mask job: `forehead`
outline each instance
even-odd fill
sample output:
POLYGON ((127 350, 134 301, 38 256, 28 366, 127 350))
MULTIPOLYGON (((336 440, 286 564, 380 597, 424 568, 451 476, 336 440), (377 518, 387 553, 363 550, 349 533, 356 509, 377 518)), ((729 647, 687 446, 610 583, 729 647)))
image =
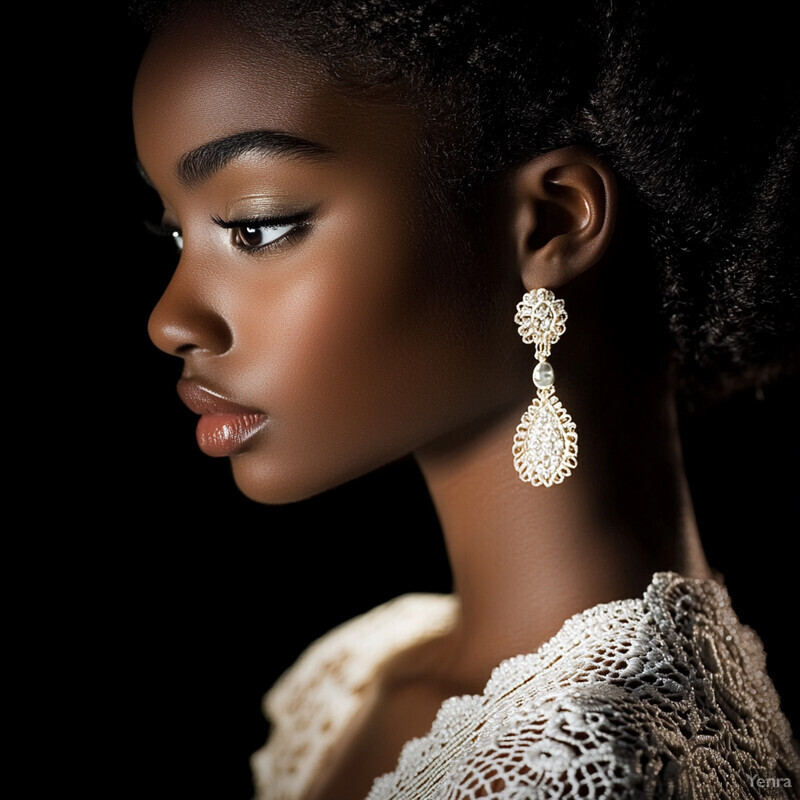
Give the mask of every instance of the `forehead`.
POLYGON ((204 11, 185 16, 156 33, 143 58, 136 81, 133 102, 133 118, 139 156, 148 171, 176 164, 184 153, 212 141, 248 131, 263 130, 286 133, 318 143, 343 157, 390 157, 393 150, 415 151, 419 127, 412 111, 383 97, 380 102, 369 101, 337 88, 320 65, 245 31, 224 17, 204 11))

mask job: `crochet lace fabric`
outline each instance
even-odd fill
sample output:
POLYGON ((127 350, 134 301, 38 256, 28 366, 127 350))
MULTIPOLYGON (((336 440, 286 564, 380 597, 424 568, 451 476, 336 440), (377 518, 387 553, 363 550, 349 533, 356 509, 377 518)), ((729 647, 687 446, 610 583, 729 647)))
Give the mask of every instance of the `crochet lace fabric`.
POLYGON ((385 664, 402 651, 443 635, 456 623, 458 604, 454 597, 445 595, 407 595, 388 602, 334 629, 309 647, 293 667, 277 682, 266 696, 264 704, 265 714, 272 724, 272 731, 267 745, 253 755, 251 763, 258 800, 301 800, 330 761, 334 749, 346 734, 356 716, 369 702, 377 678, 385 664))
MULTIPOLYGON (((599 605, 568 620, 557 635, 532 654, 509 659, 496 668, 482 695, 451 698, 443 704, 428 736, 407 742, 395 771, 376 780, 367 800, 542 800, 549 798, 724 800, 736 798, 796 798, 800 784, 800 763, 774 688, 766 673, 763 647, 755 634, 737 620, 724 589, 714 582, 684 579, 669 572, 655 575, 643 598, 599 605)), ((371 620, 381 628, 407 602, 414 602, 417 622, 427 604, 440 615, 432 627, 438 636, 455 619, 456 607, 441 604, 441 598, 417 596, 377 610, 356 621, 353 640, 348 625, 337 631, 334 651, 324 652, 330 643, 324 639, 298 665, 305 679, 291 672, 266 705, 276 724, 274 737, 255 759, 262 800, 300 800, 336 739, 320 732, 318 713, 343 711, 337 723, 342 731, 359 706, 358 694, 374 679, 378 658, 365 670, 351 669, 361 662, 358 637, 371 620), (329 657, 338 647, 352 663, 331 680, 329 657), (352 698, 350 711, 325 697, 352 698), (294 783, 284 780, 287 771, 303 777, 294 783), (327 681, 336 686, 317 691, 327 681)), ((421 633, 410 623, 403 635, 417 642, 421 633)), ((392 637, 398 647, 403 636, 392 637)))

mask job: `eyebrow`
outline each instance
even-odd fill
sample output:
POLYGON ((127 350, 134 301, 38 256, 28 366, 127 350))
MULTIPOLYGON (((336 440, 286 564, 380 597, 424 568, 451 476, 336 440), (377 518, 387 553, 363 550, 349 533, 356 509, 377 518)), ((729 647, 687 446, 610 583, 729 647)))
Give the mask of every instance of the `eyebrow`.
POLYGON ((332 151, 321 145, 286 133, 264 130, 254 130, 227 136, 201 145, 182 156, 177 167, 177 178, 189 189, 207 180, 233 160, 252 153, 270 156, 319 159, 331 155, 332 151))

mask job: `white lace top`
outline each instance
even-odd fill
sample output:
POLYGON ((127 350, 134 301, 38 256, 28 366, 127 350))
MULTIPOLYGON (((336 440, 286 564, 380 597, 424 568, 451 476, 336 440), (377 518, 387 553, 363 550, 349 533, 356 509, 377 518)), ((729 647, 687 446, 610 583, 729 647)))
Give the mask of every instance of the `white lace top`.
MULTIPOLYGON (((569 619, 537 652, 503 661, 494 671, 482 695, 455 697, 444 702, 428 736, 407 742, 395 771, 376 779, 367 800, 539 800, 561 798, 720 800, 731 798, 795 798, 800 796, 800 762, 773 686, 766 673, 763 647, 756 635, 736 619, 725 590, 717 582, 686 579, 671 573, 658 573, 642 598, 599 605, 569 619)), ((267 695, 264 708, 274 727, 269 741, 252 759, 259 800, 302 800, 342 735, 365 704, 383 666, 399 652, 448 632, 458 615, 458 601, 450 596, 408 595, 386 604, 332 631, 308 649, 267 695)))

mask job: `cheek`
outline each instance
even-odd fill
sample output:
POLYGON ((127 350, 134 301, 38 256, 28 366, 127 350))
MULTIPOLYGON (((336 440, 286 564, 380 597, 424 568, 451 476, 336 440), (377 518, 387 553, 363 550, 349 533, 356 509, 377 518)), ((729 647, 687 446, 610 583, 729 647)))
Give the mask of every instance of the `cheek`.
POLYGON ((509 299, 508 319, 500 313, 502 288, 498 273, 443 244, 443 237, 425 236, 419 188, 384 178, 355 186, 341 179, 329 193, 332 211, 323 215, 304 244, 273 260, 268 259, 258 283, 240 286, 237 316, 240 370, 249 377, 248 397, 262 397, 271 422, 256 446, 232 459, 237 483, 245 494, 263 502, 284 502, 316 494, 405 455, 507 401, 509 384, 499 355, 519 341, 512 321, 516 295, 509 299))
POLYGON ((418 391, 425 385, 424 369, 441 320, 437 318, 431 299, 428 275, 421 258, 391 224, 367 226, 343 225, 338 235, 330 237, 311 258, 315 266, 287 309, 292 308, 284 324, 295 331, 294 342, 284 341, 286 371, 307 383, 322 404, 336 416, 336 425, 328 430, 330 445, 335 448, 346 444, 336 440, 336 433, 347 438, 350 449, 364 440, 364 432, 374 428, 388 440, 389 426, 402 412, 407 388, 414 385, 418 391))
POLYGON ((337 224, 303 250, 303 262, 290 268, 292 280, 259 289, 264 299, 257 314, 247 313, 239 334, 254 344, 261 367, 249 372, 260 377, 271 422, 263 445, 234 458, 234 469, 240 488, 255 499, 270 502, 307 496, 357 476, 408 453, 452 423, 455 407, 465 399, 463 366, 470 352, 459 320, 437 283, 444 271, 438 255, 415 248, 407 233, 409 226, 397 223, 398 214, 382 214, 383 224, 337 224))

